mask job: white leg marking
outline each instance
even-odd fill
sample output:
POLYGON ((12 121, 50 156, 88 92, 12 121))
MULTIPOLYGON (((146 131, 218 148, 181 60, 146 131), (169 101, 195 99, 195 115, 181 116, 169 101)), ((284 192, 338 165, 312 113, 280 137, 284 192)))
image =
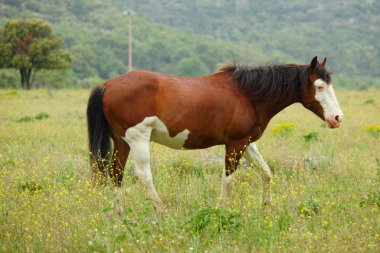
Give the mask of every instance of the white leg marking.
POLYGON ((272 200, 271 194, 270 183, 272 176, 272 174, 270 170, 268 165, 265 162, 258 150, 255 144, 256 143, 251 143, 246 149, 244 155, 243 155, 246 160, 250 163, 254 165, 258 168, 260 176, 261 176, 263 184, 263 192, 262 199, 263 205, 270 205, 270 204, 272 200))
POLYGON ((221 200, 229 198, 231 196, 232 184, 233 174, 231 174, 228 176, 227 177, 224 170, 222 177, 222 183, 221 194, 220 198, 223 199, 221 200))
POLYGON ((124 140, 129 144, 134 159, 135 167, 135 173, 140 179, 142 183, 145 187, 148 193, 150 198, 153 202, 158 211, 158 212, 165 213, 165 207, 159 196, 156 191, 153 182, 150 166, 150 139, 152 130, 152 126, 145 121, 140 123, 134 127, 127 129, 124 140))

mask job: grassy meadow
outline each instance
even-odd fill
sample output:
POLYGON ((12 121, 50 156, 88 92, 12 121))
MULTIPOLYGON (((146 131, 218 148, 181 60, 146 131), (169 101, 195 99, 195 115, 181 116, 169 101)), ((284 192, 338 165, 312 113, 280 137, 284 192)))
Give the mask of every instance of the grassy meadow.
POLYGON ((262 139, 258 141, 258 148, 274 173, 272 186, 273 204, 270 208, 262 209, 260 202, 262 187, 258 173, 243 161, 235 176, 232 198, 223 204, 219 200, 224 149, 220 147, 194 151, 177 151, 155 144, 151 144, 153 177, 157 190, 168 209, 169 217, 156 216, 152 205, 142 187, 134 178, 131 158, 127 164, 122 189, 116 189, 110 186, 95 188, 88 182, 89 174, 85 111, 89 90, 36 90, 32 91, 0 90, 0 252, 380 252, 380 91, 372 89, 360 91, 349 91, 337 89, 336 93, 345 117, 341 128, 334 130, 327 129, 322 121, 300 105, 293 105, 282 112, 272 120, 262 139))

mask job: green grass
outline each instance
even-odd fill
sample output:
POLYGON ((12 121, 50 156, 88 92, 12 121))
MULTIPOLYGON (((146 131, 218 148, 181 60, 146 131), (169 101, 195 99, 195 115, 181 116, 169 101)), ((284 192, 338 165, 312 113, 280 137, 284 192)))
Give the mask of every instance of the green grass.
POLYGON ((258 173, 243 162, 235 177, 232 198, 222 204, 218 199, 221 185, 220 176, 223 170, 223 147, 192 151, 179 151, 152 144, 152 169, 156 188, 167 207, 170 215, 166 218, 156 215, 152 206, 141 186, 135 182, 132 170, 132 160, 128 161, 122 190, 109 187, 93 188, 88 181, 89 175, 85 112, 89 90, 48 91, 38 90, 29 92, 0 90, 0 252, 355 252, 379 252, 380 230, 380 151, 380 144, 377 134, 367 133, 368 126, 378 126, 380 106, 373 98, 380 96, 379 90, 353 91, 337 90, 337 95, 345 115, 344 123, 340 129, 330 130, 323 126, 323 122, 298 104, 287 109, 274 118, 257 146, 275 174, 272 185, 273 203, 271 208, 261 209, 260 199, 262 188, 258 173), (285 122, 292 122, 291 131, 284 131, 279 126, 285 122), (19 120, 26 116, 33 120, 19 120))

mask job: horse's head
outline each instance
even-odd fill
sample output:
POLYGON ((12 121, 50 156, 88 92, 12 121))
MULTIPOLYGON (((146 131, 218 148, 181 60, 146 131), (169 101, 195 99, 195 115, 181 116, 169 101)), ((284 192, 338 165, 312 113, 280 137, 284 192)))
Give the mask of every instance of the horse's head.
POLYGON ((324 120, 329 128, 335 128, 339 127, 343 119, 343 113, 340 108, 334 92, 330 72, 324 68, 326 64, 326 57, 322 63, 318 63, 317 57, 314 57, 308 69, 309 78, 308 83, 309 88, 301 90, 301 102, 303 106, 315 113, 319 117, 324 120))

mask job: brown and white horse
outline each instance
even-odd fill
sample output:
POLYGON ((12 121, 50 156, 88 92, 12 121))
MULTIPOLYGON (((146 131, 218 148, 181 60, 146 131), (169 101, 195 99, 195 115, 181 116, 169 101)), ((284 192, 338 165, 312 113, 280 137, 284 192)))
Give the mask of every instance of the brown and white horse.
POLYGON ((180 77, 145 71, 132 71, 127 74, 110 80, 100 86, 94 88, 88 102, 87 114, 91 165, 105 174, 106 160, 110 160, 110 137, 114 141, 114 159, 108 172, 116 185, 120 186, 123 177, 124 167, 130 151, 134 157, 135 173, 145 186, 150 197, 159 212, 165 212, 165 207, 154 187, 150 166, 150 141, 177 149, 200 149, 218 145, 225 145, 225 171, 223 172, 221 198, 227 197, 231 194, 232 178, 242 156, 257 167, 263 180, 263 204, 271 204, 270 184, 272 173, 260 154, 254 142, 260 138, 272 117, 291 104, 300 103, 325 121, 329 128, 336 128, 340 126, 343 115, 334 93, 330 72, 325 67, 326 59, 320 64, 315 56, 309 65, 297 65, 293 64, 266 66, 257 68, 232 65, 221 68, 219 72, 209 76, 195 77, 180 77))

